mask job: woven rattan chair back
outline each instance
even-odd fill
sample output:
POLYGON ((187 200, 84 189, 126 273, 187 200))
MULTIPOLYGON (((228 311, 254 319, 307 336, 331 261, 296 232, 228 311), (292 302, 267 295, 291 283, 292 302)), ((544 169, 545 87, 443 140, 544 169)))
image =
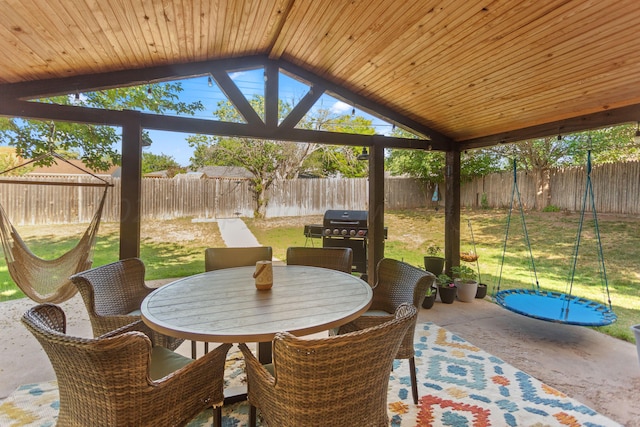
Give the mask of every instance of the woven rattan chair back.
POLYGON ((369 310, 382 310, 393 314, 397 307, 405 303, 411 303, 418 309, 421 305, 425 297, 427 289, 435 282, 435 276, 428 272, 401 261, 389 258, 384 258, 377 264, 377 282, 373 289, 373 295, 372 304, 369 310))
MULTIPOLYGON (((84 271, 71 276, 70 280, 78 287, 88 313, 94 336, 94 338, 140 319, 140 307, 143 300, 154 289, 145 286, 145 266, 142 260, 135 258, 129 258, 84 271)), ((156 343, 173 350, 185 340, 165 336, 158 333, 156 337, 156 343)))
POLYGON ((256 247, 218 247, 205 249, 205 271, 210 271, 227 268, 255 265, 257 261, 266 260, 272 260, 272 248, 267 246, 260 246, 256 247))
POLYGON ((418 311, 411 305, 407 304, 398 309, 393 319, 377 326, 346 334, 318 339, 300 339, 287 332, 277 334, 273 342, 274 382, 245 345, 240 346, 247 360, 248 400, 261 411, 269 426, 341 427, 346 426, 388 426, 387 401, 388 384, 393 360, 405 332, 415 321, 418 311))
MULTIPOLYGON (((367 328, 385 321, 401 304, 411 304, 419 310, 425 297, 427 289, 433 285, 435 278, 433 274, 400 261, 384 257, 377 265, 377 282, 373 290, 372 304, 365 314, 351 323, 340 328, 339 333, 348 332, 355 329, 367 328)), ((409 359, 413 400, 417 405, 419 396, 415 368, 415 359, 414 338, 416 326, 415 322, 408 328, 396 355, 396 359, 409 359)))
POLYGON ((330 247, 326 248, 314 247, 289 247, 287 250, 286 259, 287 265, 300 265, 320 267, 336 270, 351 274, 353 263, 353 250, 350 248, 337 248, 330 247))
MULTIPOLYGON (((152 357, 152 343, 145 333, 133 330, 117 330, 96 339, 87 339, 66 335, 66 316, 60 307, 50 304, 43 304, 30 309, 22 316, 22 322, 40 343, 47 354, 57 377, 60 401, 57 426, 89 426, 93 425, 128 426, 184 425, 201 411, 210 406, 223 404, 224 361, 230 345, 222 346, 210 353, 208 361, 194 362, 168 376, 154 381, 149 378, 149 370, 152 357)), ((122 328, 134 327, 135 323, 122 328)), ((144 324, 138 322, 143 329, 144 324)))

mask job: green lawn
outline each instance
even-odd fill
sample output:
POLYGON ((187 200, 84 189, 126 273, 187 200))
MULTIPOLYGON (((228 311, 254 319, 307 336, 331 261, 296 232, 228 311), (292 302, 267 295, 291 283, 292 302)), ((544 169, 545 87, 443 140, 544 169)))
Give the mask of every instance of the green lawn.
MULTIPOLYGON (((474 249, 467 221, 471 222, 479 263, 481 281, 489 286, 489 295, 497 288, 499 272, 502 264, 501 289, 533 287, 533 277, 528 251, 523 238, 520 217, 513 215, 503 265, 502 260, 507 214, 505 210, 469 211, 461 213, 461 250, 468 251, 474 249)), ((597 329, 610 335, 634 342, 630 326, 640 323, 640 265, 636 259, 640 252, 640 219, 625 217, 600 215, 599 222, 611 301, 618 318, 615 324, 597 329)), ((177 277, 198 273, 204 270, 204 248, 224 245, 215 223, 192 223, 189 218, 176 220, 143 222, 141 256, 147 267, 146 280, 177 277)), ((527 212, 526 220, 539 283, 542 289, 566 292, 579 218, 578 214, 527 212)), ((427 247, 433 244, 444 247, 444 213, 425 209, 407 211, 393 211, 385 213, 385 224, 388 228, 388 239, 385 244, 385 256, 402 260, 422 268, 427 247)), ((247 224, 261 244, 273 246, 275 258, 285 260, 286 247, 311 245, 303 234, 303 224, 322 223, 322 216, 300 218, 275 218, 262 221, 246 219, 247 224)), ((596 246, 593 223, 585 223, 582 236, 572 294, 603 302, 603 288, 598 272, 596 246)), ((61 255, 76 242, 86 225, 67 225, 52 227, 17 227, 29 247, 38 255, 49 259, 61 255)), ((118 224, 102 224, 94 261, 95 267, 118 259, 118 224)), ((3 258, 0 262, 0 301, 23 297, 9 276, 3 258)), ((321 245, 320 239, 314 239, 313 244, 321 245)))
MULTIPOLYGON (((528 289, 534 286, 534 277, 519 215, 513 214, 503 264, 502 260, 507 220, 507 210, 466 210, 461 214, 461 251, 473 250, 472 229, 477 253, 481 281, 488 285, 488 295, 492 294, 497 288, 501 264, 503 269, 499 289, 524 288, 528 289)), ((599 227, 603 248, 608 286, 613 309, 619 320, 612 325, 596 328, 602 332, 628 341, 635 342, 629 326, 640 323, 640 266, 636 258, 640 253, 640 219, 600 214, 599 227)), ((526 212, 525 221, 530 240, 539 285, 542 289, 566 292, 571 270, 571 261, 576 239, 579 220, 579 214, 526 212)), ((444 213, 426 209, 385 212, 385 224, 388 228, 388 239, 385 244, 385 256, 398 259, 422 267, 427 247, 433 245, 444 246, 444 213)), ((573 284, 572 294, 605 303, 604 288, 599 274, 593 220, 584 222, 573 284)), ((263 221, 247 220, 248 225, 262 244, 274 246, 274 256, 284 259, 286 247, 306 244, 301 228, 304 223, 322 223, 322 216, 300 221, 282 218, 263 221)), ((477 263, 469 263, 473 268, 477 263)))

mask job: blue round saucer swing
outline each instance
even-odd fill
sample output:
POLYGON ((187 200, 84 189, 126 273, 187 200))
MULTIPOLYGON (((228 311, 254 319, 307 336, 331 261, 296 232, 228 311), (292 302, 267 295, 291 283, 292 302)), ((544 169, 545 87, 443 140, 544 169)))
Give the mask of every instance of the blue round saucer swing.
POLYGON ((534 260, 526 227, 523 209, 517 183, 516 166, 515 159, 513 165, 513 187, 502 256, 496 291, 493 296, 494 300, 503 307, 513 312, 529 317, 552 322, 583 326, 602 326, 610 324, 617 320, 617 316, 613 313, 606 276, 602 247, 598 225, 591 179, 591 153, 589 149, 587 159, 587 166, 586 170, 587 180, 582 206, 580 221, 573 253, 571 270, 565 293, 541 290, 537 277, 534 260), (590 199, 596 238, 600 277, 606 302, 600 303, 572 295, 573 285, 586 207, 587 199, 590 199), (530 264, 535 280, 535 284, 532 289, 512 289, 500 290, 501 280, 514 201, 516 195, 519 205, 524 237, 530 258, 530 264))

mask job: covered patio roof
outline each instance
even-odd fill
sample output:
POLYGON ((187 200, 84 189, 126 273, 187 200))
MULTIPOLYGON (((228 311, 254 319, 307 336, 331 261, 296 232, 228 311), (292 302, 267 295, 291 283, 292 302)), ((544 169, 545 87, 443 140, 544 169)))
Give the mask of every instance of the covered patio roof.
POLYGON ((596 2, 553 0, 543 2, 440 0, 403 1, 385 0, 269 0, 212 2, 195 0, 149 1, 123 0, 119 1, 35 0, 23 2, 2 1, 0 67, 0 93, 23 95, 52 93, 67 88, 56 84, 71 77, 79 91, 84 87, 100 87, 106 73, 136 70, 124 76, 132 82, 148 82, 154 78, 146 69, 257 55, 284 61, 357 95, 361 100, 388 107, 396 123, 418 125, 427 136, 446 139, 463 148, 482 146, 640 119, 640 37, 640 3, 633 1, 605 0, 596 2))
MULTIPOLYGON (((452 223, 459 222, 458 177, 461 150, 640 120, 640 2, 628 0, 550 0, 545 2, 441 0, 325 0, 256 0, 252 1, 156 0, 139 1, 31 0, 20 2, 0 0, 2 15, 0 19, 0 115, 123 125, 123 180, 139 180, 140 127, 171 130, 309 140, 325 137, 324 142, 372 146, 370 219, 374 221, 371 238, 382 243, 382 218, 375 214, 383 203, 383 147, 430 148, 448 152, 447 216, 452 223), (170 120, 125 112, 112 112, 30 103, 25 99, 85 90, 140 84, 248 67, 255 63, 265 65, 267 79, 276 68, 292 73, 368 112, 384 116, 400 127, 409 128, 426 137, 418 142, 383 137, 303 135, 279 127, 269 116, 268 100, 265 126, 239 129, 191 119, 170 120)), ((447 258, 456 263, 458 248, 456 227, 446 238, 447 258)), ((131 218, 123 218, 123 223, 137 224, 135 208, 131 218)), ((120 254, 136 254, 133 243, 120 254)), ((123 197, 136 198, 135 189, 123 197)))

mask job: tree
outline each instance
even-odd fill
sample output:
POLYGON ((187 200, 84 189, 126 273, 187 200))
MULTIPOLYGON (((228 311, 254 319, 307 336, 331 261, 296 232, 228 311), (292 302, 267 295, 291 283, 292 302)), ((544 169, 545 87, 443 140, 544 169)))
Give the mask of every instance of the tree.
MULTIPOLYGON (((322 177, 339 176, 350 178, 368 176, 368 162, 357 160, 359 147, 332 145, 323 145, 309 155, 303 164, 303 169, 308 173, 322 177)), ((320 108, 306 117, 301 123, 301 127, 316 130, 371 135, 375 133, 372 121, 361 116, 353 115, 336 115, 329 110, 320 108)))
POLYGON ((173 157, 163 154, 158 155, 152 153, 142 152, 142 173, 145 174, 152 172, 167 170, 169 177, 173 177, 178 173, 185 171, 176 161, 173 157))
MULTIPOLYGON (((309 172, 324 176, 340 173, 353 176, 365 167, 362 162, 357 162, 355 152, 352 148, 325 146, 314 143, 299 143, 293 142, 196 135, 186 138, 189 145, 195 149, 191 167, 197 168, 209 165, 245 167, 253 175, 252 184, 256 206, 254 213, 255 218, 263 218, 268 201, 265 196, 267 190, 278 180, 295 178, 302 172, 309 172)), ((373 134, 373 127, 361 120, 352 120, 351 116, 338 116, 327 110, 320 109, 306 116, 298 126, 302 128, 318 130, 342 130, 361 131, 363 127, 373 134)), ((219 103, 214 115, 221 121, 242 122, 239 114, 228 100, 219 103)), ((249 101, 260 116, 264 107, 263 97, 255 96, 249 101)), ((279 107, 281 117, 285 117, 292 107, 281 101, 279 107)))
MULTIPOLYGON (((445 153, 441 151, 417 150, 405 150, 393 149, 385 162, 388 170, 395 175, 408 175, 430 183, 445 182, 445 153)), ((501 170, 500 157, 492 151, 483 149, 465 151, 461 155, 461 181, 468 181, 476 177, 486 175, 501 170)), ((396 128, 393 133, 395 137, 416 138, 415 136, 401 129, 396 128)))
MULTIPOLYGON (((65 122, 49 122, 16 118, 0 120, 0 141, 15 147, 18 155, 24 158, 34 158, 51 151, 76 152, 88 167, 95 170, 107 170, 110 166, 120 164, 121 160, 116 145, 120 140, 118 129, 110 126, 91 125, 65 122)), ((181 114, 193 115, 196 111, 205 109, 200 101, 186 103, 179 100, 179 94, 183 89, 181 83, 174 82, 143 86, 112 89, 85 93, 80 96, 70 95, 58 96, 37 100, 42 102, 66 105, 79 105, 87 107, 117 110, 136 109, 161 114, 169 111, 181 114)), ((53 159, 44 159, 39 165, 50 165, 53 159)), ((150 137, 145 133, 146 139, 150 137)))
POLYGON ((640 149, 633 139, 635 128, 632 124, 623 125, 603 128, 590 131, 560 136, 549 137, 500 146, 493 148, 494 153, 510 158, 515 159, 517 166, 531 171, 535 174, 537 190, 536 197, 536 208, 542 209, 550 204, 551 197, 550 186, 551 170, 556 167, 571 166, 581 166, 585 164, 588 151, 592 152, 593 161, 602 163, 607 162, 638 160, 640 149))

